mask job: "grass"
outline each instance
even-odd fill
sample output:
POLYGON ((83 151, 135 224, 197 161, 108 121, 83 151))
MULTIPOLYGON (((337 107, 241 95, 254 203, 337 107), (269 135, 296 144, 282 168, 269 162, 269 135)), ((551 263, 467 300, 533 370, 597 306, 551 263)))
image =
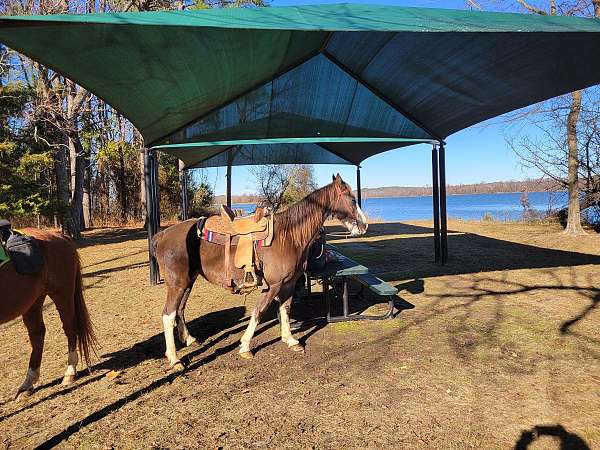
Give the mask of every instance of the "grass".
MULTIPOLYGON (((308 348, 304 356, 290 353, 279 340, 272 312, 253 344, 257 356, 252 362, 237 358, 237 344, 256 296, 236 297, 204 283, 198 283, 189 300, 186 317, 200 344, 179 351, 190 369, 180 375, 170 372, 162 355, 164 347, 160 317, 166 287, 147 284, 147 245, 143 231, 114 229, 92 231, 80 251, 85 268, 86 299, 102 345, 99 358, 90 375, 84 373, 72 389, 57 385, 66 365, 66 343, 55 309, 49 304, 45 311, 47 334, 40 389, 24 403, 9 401, 25 373, 29 349, 25 329, 18 321, 0 326, 0 446, 26 448, 54 440, 65 448, 161 448, 222 447, 247 448, 393 448, 512 449, 520 438, 537 426, 561 427, 584 441, 589 448, 600 448, 600 324, 600 287, 600 236, 590 235, 580 239, 561 236, 559 226, 450 221, 450 262, 443 267, 432 264, 433 238, 429 222, 372 224, 366 237, 334 240, 337 247, 398 287, 402 311, 395 319, 382 322, 349 322, 295 332, 308 348), (103 377, 110 370, 123 371, 114 382, 103 377)), ((558 440, 542 435, 531 448, 558 448, 558 440)), ((300 306, 301 314, 316 315, 318 303, 300 306)))

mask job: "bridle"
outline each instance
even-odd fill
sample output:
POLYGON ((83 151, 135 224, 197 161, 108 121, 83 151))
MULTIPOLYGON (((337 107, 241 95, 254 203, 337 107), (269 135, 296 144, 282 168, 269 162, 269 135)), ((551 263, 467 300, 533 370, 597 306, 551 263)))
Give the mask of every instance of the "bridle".
MULTIPOLYGON (((332 210, 333 213, 337 208, 339 202, 343 199, 343 204, 345 208, 344 208, 350 217, 353 217, 351 206, 348 199, 346 198, 345 194, 342 190, 339 185, 335 184, 336 193, 335 198, 334 204, 332 210)), ((355 215, 352 223, 358 227, 358 221, 356 215, 355 215)))

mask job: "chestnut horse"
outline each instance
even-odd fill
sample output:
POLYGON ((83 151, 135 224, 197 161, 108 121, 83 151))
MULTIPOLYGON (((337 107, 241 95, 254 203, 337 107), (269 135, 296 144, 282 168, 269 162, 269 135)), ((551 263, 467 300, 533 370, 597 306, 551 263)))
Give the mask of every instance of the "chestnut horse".
MULTIPOLYGON (((281 339, 292 351, 303 351, 303 347, 291 334, 289 319, 290 305, 296 283, 305 270, 309 248, 328 216, 335 216, 354 235, 364 234, 367 229, 366 217, 358 206, 351 189, 338 174, 329 185, 315 191, 300 201, 274 216, 274 237, 271 246, 257 248, 258 258, 262 266, 262 275, 269 289, 261 294, 251 315, 249 324, 241 340, 240 356, 249 359, 253 357, 250 344, 262 314, 266 311, 274 299, 278 299, 281 325, 281 339)), ((185 345, 190 345, 197 340, 187 331, 184 316, 184 309, 194 282, 199 275, 213 284, 228 288, 225 266, 224 246, 199 239, 196 232, 195 220, 189 220, 172 226, 156 235, 153 241, 154 253, 167 286, 167 297, 162 316, 166 343, 166 355, 172 368, 182 370, 183 366, 177 356, 173 330, 177 326, 179 340, 185 345)), ((237 269, 233 273, 241 279, 242 271, 237 269)))
POLYGON ((32 275, 24 275, 17 273, 11 261, 0 267, 0 324, 7 322, 21 316, 28 332, 32 349, 27 372, 23 383, 18 389, 16 397, 30 395, 39 378, 45 333, 45 327, 42 314, 45 297, 50 296, 58 311, 68 342, 68 361, 62 384, 67 385, 73 383, 76 378, 78 359, 77 348, 89 366, 90 356, 94 349, 95 339, 82 291, 81 265, 76 247, 71 240, 57 233, 28 228, 25 233, 34 237, 38 241, 44 261, 43 269, 39 273, 32 275))

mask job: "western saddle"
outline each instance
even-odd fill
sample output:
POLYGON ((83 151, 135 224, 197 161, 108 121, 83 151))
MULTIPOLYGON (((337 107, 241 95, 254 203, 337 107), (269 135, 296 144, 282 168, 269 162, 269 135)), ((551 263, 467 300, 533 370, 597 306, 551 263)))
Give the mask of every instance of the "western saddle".
POLYGON ((227 206, 221 205, 221 215, 214 215, 207 218, 201 218, 198 222, 198 234, 201 239, 214 243, 225 246, 225 257, 226 278, 228 286, 236 293, 245 293, 263 285, 262 270, 256 271, 260 264, 257 255, 257 248, 270 246, 273 239, 273 214, 267 215, 265 208, 257 208, 253 216, 241 217, 235 217, 235 213, 227 206), (244 273, 241 282, 235 282, 231 274, 231 257, 232 247, 234 247, 233 263, 236 268, 243 269, 244 273))

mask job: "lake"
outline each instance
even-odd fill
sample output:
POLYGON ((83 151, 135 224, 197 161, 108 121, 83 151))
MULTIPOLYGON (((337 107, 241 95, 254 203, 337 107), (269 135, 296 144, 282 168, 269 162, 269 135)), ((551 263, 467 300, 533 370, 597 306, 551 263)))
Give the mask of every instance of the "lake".
MULTIPOLYGON (((459 218, 465 220, 480 220, 485 216, 490 216, 497 220, 506 221, 517 221, 523 218, 523 208, 521 204, 522 193, 500 193, 490 194, 447 195, 447 212, 449 218, 459 218)), ((431 196, 421 196, 417 197, 401 197, 369 198, 363 199, 363 209, 370 218, 389 221, 425 220, 433 217, 431 196)), ((550 193, 546 192, 529 192, 528 197, 530 207, 537 212, 544 213, 550 208, 556 209, 566 204, 567 192, 550 193)), ((242 209, 249 213, 255 210, 255 204, 233 204, 233 209, 242 209)))

